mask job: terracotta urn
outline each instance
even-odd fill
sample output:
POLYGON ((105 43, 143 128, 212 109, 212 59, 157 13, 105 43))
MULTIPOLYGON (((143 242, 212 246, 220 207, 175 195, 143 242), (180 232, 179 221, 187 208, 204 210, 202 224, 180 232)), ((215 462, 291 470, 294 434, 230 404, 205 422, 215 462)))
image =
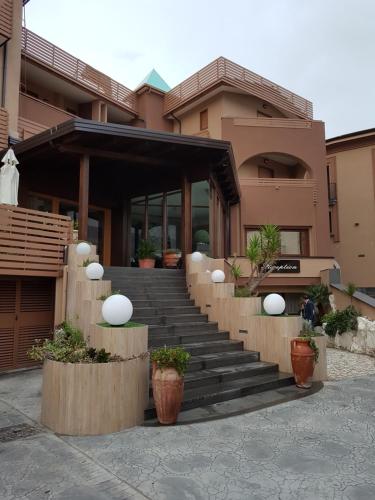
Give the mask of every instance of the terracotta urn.
POLYGON ((152 383, 153 394, 158 420, 161 424, 172 424, 176 423, 180 410, 183 397, 184 384, 184 380, 174 368, 166 368, 160 369, 153 366, 152 383))
POLYGON ((179 260, 180 258, 179 254, 175 253, 164 253, 163 258, 163 264, 165 268, 176 268, 179 260))
POLYGON ((312 379, 315 363, 315 354, 312 348, 310 347, 308 339, 298 338, 291 340, 291 360, 294 377, 297 387, 306 388, 310 388, 312 384, 312 379))
POLYGON ((152 259, 149 258, 145 259, 139 259, 139 268, 143 268, 150 269, 155 267, 155 259, 152 259))

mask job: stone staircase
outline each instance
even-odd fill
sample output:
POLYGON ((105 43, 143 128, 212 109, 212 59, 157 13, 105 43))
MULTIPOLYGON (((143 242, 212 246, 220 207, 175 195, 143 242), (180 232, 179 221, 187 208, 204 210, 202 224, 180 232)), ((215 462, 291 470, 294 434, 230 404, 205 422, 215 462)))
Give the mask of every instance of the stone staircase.
MULTIPOLYGON (((149 349, 161 346, 181 346, 191 353, 191 357, 188 370, 185 376, 185 388, 182 410, 188 410, 238 398, 295 384, 292 376, 278 372, 278 365, 259 361, 259 352, 244 351, 242 341, 229 340, 229 331, 220 331, 217 323, 208 321, 207 315, 201 313, 189 296, 183 270, 126 268, 120 267, 105 268, 104 279, 112 280, 112 289, 121 291, 132 301, 134 309, 132 320, 149 325, 149 349)), ((150 388, 150 404, 146 412, 146 418, 155 418, 155 411, 150 388)))

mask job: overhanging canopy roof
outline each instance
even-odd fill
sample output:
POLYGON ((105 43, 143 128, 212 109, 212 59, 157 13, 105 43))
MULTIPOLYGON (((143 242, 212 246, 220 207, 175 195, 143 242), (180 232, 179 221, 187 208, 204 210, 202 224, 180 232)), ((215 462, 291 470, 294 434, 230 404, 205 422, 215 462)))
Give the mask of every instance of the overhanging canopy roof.
POLYGON ((218 183, 225 199, 231 204, 238 203, 240 195, 239 184, 232 149, 230 142, 226 141, 162 132, 117 124, 96 122, 79 118, 75 118, 18 143, 14 148, 15 152, 21 163, 34 163, 41 159, 52 163, 62 154, 86 154, 95 158, 110 160, 118 163, 125 168, 130 165, 137 168, 137 173, 143 168, 168 168, 187 172, 191 169, 208 168, 218 183))

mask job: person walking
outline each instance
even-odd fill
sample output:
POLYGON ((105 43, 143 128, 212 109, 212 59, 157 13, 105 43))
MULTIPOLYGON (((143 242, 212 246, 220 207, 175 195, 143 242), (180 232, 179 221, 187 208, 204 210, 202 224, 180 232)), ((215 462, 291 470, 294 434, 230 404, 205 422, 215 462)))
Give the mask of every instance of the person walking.
POLYGON ((311 327, 313 326, 315 314, 315 308, 314 304, 306 294, 303 298, 304 302, 304 303, 302 315, 305 321, 307 321, 311 327))

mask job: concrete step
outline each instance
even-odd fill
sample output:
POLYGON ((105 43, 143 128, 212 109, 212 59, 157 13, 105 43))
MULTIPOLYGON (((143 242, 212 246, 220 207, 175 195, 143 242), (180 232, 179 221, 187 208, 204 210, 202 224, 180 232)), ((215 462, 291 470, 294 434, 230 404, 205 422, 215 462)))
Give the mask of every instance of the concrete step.
POLYGON ((229 340, 229 332, 210 332, 206 333, 189 333, 181 335, 167 335, 163 336, 159 335, 149 335, 148 343, 150 348, 157 347, 175 345, 179 345, 184 347, 184 344, 188 343, 187 344, 199 342, 210 342, 220 340, 229 340))
POLYGON ((133 320, 139 322, 149 325, 168 325, 186 323, 194 323, 198 322, 203 323, 208 321, 208 316, 203 314, 170 315, 152 316, 148 316, 138 315, 135 313, 132 317, 133 320))
MULTIPOLYGON (((188 344, 183 345, 184 349, 188 352, 193 356, 223 352, 237 351, 243 349, 243 342, 235 340, 218 340, 220 341, 204 342, 196 342, 188 344)), ((171 343, 170 345, 172 348, 173 346, 171 343)))
POLYGON ((119 290, 131 300, 154 300, 161 296, 166 300, 188 300, 191 298, 187 292, 182 292, 174 293, 170 291, 168 293, 156 294, 147 290, 143 291, 123 290, 119 290))
MULTIPOLYGON (((207 406, 219 402, 226 401, 269 390, 294 384, 294 378, 288 374, 284 374, 279 372, 273 372, 224 382, 212 385, 206 385, 185 390, 182 406, 182 411, 194 408, 207 406)), ((148 408, 145 412, 145 418, 150 419, 155 417, 156 413, 153 400, 150 398, 150 403, 148 408)))
POLYGON ((149 275, 150 276, 158 275, 167 276, 185 276, 185 271, 182 269, 164 269, 162 268, 144 269, 136 267, 130 267, 112 266, 108 267, 104 267, 105 273, 116 275, 126 275, 141 276, 145 276, 149 275))
POLYGON ((158 297, 153 299, 145 300, 133 300, 132 303, 134 308, 151 307, 157 308, 174 307, 183 307, 194 306, 194 300, 190 299, 165 300, 160 300, 158 297))
POLYGON ((134 309, 133 316, 141 317, 145 317, 156 316, 158 317, 163 316, 188 315, 195 314, 200 314, 200 308, 195 306, 188 306, 166 307, 134 307, 134 303, 133 305, 134 309))
POLYGON ((170 325, 150 325, 148 330, 150 335, 153 334, 158 334, 163 335, 174 334, 178 335, 185 332, 191 332, 198 333, 196 332, 204 333, 212 331, 218 332, 218 324, 215 322, 197 322, 193 323, 177 323, 170 325))
POLYGON ((251 363, 259 361, 259 353, 254 351, 250 351, 236 350, 238 351, 220 352, 192 356, 189 362, 187 373, 203 370, 218 368, 227 366, 240 365, 244 363, 251 363))

